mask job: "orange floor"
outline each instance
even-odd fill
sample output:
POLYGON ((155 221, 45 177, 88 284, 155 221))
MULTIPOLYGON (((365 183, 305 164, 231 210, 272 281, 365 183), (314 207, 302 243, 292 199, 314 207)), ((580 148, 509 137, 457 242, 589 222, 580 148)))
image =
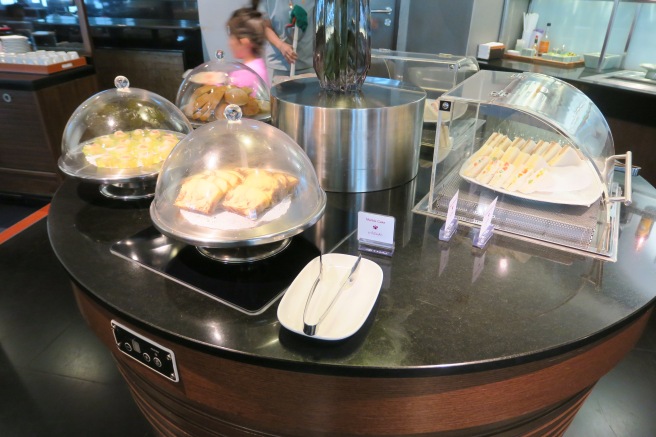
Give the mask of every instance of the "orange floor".
POLYGON ((27 216, 16 223, 5 229, 0 232, 0 244, 8 240, 33 224, 47 216, 49 211, 50 206, 49 204, 33 212, 27 216))

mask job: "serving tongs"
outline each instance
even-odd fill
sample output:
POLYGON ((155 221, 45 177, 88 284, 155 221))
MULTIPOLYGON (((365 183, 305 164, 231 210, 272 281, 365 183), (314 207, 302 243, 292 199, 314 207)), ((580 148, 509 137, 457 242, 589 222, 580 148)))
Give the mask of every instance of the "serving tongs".
POLYGON ((347 283, 351 282, 352 279, 360 263, 362 257, 360 253, 352 266, 349 273, 343 278, 335 295, 326 309, 321 315, 315 324, 308 324, 306 321, 307 310, 311 301, 318 284, 320 282, 323 268, 321 254, 320 257, 320 266, 319 273, 311 289, 306 302, 303 315, 303 332, 309 336, 313 336, 316 334, 316 330, 318 326, 325 318, 339 298, 347 283))

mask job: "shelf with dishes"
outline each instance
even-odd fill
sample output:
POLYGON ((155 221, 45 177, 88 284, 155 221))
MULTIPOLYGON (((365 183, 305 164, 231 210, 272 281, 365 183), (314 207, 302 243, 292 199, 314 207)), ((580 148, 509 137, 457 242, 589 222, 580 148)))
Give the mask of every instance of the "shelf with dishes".
POLYGON ((40 74, 50 74, 87 65, 86 57, 80 57, 78 53, 74 51, 47 51, 43 50, 22 52, 16 53, 6 51, 0 53, 0 71, 9 72, 40 74))
POLYGON ((529 51, 527 52, 509 51, 504 54, 504 59, 531 63, 561 68, 576 68, 584 66, 584 60, 580 55, 572 54, 564 54, 550 53, 538 56, 534 53, 534 49, 523 49, 529 51))

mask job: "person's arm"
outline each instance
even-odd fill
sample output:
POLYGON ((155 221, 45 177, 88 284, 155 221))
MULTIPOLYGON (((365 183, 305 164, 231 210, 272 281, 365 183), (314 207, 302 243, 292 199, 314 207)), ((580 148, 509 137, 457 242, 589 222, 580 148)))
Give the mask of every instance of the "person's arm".
POLYGON ((281 40, 273 29, 269 21, 267 19, 265 22, 265 36, 268 41, 271 44, 281 52, 284 57, 289 63, 293 63, 297 60, 298 56, 294 51, 291 45, 281 40))

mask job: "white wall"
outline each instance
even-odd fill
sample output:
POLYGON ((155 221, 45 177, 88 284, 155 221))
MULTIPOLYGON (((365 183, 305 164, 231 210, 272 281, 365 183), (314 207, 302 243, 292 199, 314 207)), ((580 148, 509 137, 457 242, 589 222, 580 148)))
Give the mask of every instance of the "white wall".
POLYGON ((401 0, 399 4, 399 22, 397 38, 397 49, 403 51, 438 54, 445 53, 461 56, 466 55, 476 56, 478 44, 498 40, 504 0, 401 0))
MULTIPOLYGON (((557 0, 533 0, 531 4, 531 12, 539 13, 538 27, 543 28, 548 21, 552 23, 550 36, 552 47, 565 46, 566 50, 581 53, 599 52, 602 48, 612 13, 614 2, 557 0)), ((654 44, 656 37, 656 3, 620 2, 609 38, 606 53, 611 54, 620 54, 624 53, 634 16, 636 16, 636 23, 624 63, 624 68, 640 71, 646 71, 640 67, 640 63, 656 63, 656 50, 654 44)))
POLYGON ((219 49, 224 50, 225 59, 234 60, 228 46, 228 36, 226 24, 233 11, 241 7, 250 5, 250 1, 218 0, 198 0, 198 10, 203 44, 204 56, 205 62, 214 59, 215 52, 219 49))
POLYGON ((473 6, 471 21, 468 38, 466 52, 465 54, 469 56, 476 56, 478 44, 498 41, 500 32, 500 28, 504 4, 503 0, 475 0, 473 6))

